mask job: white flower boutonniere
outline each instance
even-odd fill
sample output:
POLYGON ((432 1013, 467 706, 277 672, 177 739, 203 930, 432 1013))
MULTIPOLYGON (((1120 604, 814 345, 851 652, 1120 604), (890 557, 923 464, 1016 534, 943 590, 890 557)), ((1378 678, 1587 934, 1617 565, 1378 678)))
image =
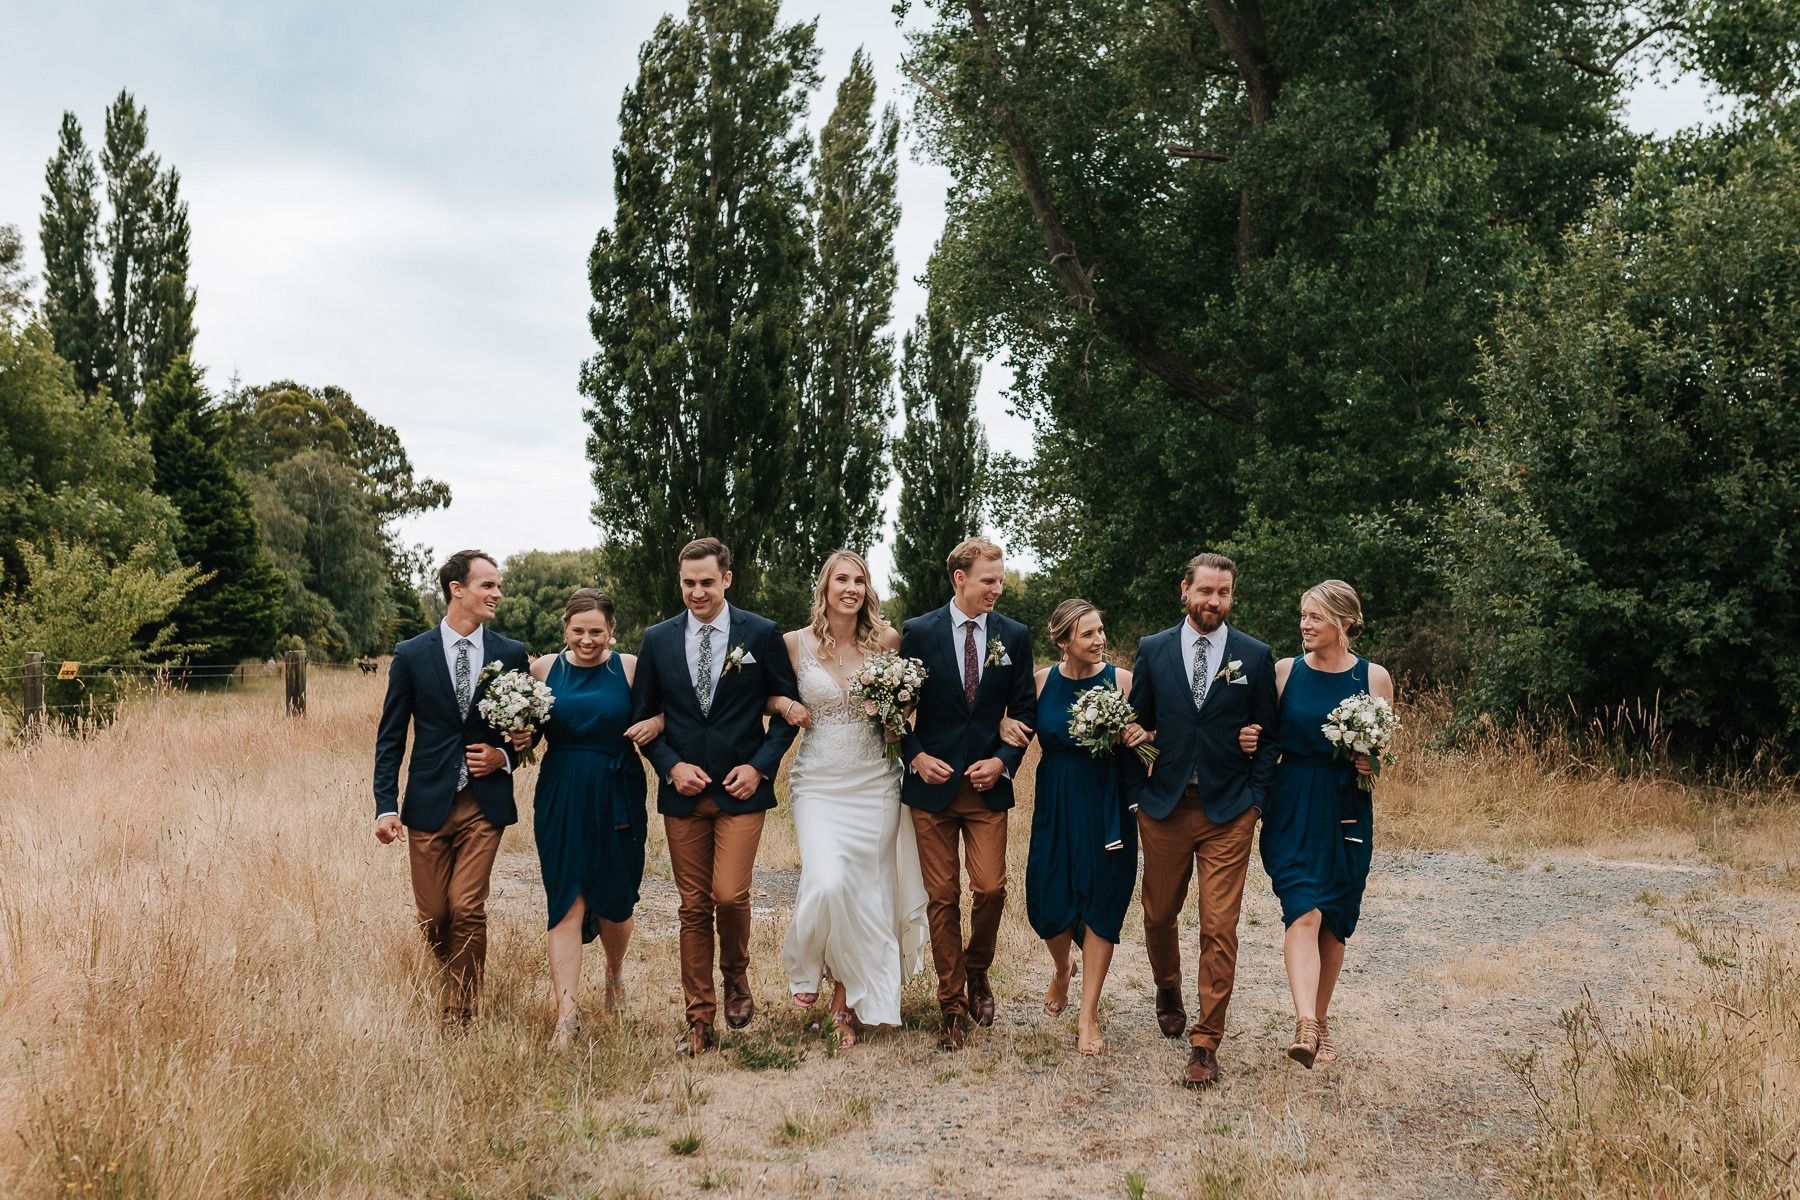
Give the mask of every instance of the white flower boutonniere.
POLYGON ((1245 680, 1242 661, 1238 659, 1234 659, 1227 662, 1214 677, 1214 683, 1222 682, 1229 684, 1240 683, 1245 680))
POLYGON ((730 648, 722 668, 722 674, 729 674, 740 669, 746 664, 754 664, 757 660, 748 651, 746 646, 741 643, 730 648))
POLYGON ((477 677, 476 686, 490 681, 506 671, 506 666, 497 660, 486 663, 477 677))
POLYGON ((984 667, 1011 666, 1012 661, 1003 642, 997 638, 989 639, 986 655, 984 659, 984 667))

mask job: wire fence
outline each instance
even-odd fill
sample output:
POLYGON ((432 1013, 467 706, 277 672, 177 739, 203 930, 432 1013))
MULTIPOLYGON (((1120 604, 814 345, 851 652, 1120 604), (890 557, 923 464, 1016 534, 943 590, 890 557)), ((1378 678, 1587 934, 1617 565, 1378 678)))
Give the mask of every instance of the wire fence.
POLYGON ((20 729, 29 737, 48 724, 76 725, 108 719, 122 700, 158 702, 190 693, 212 694, 253 689, 279 681, 269 692, 289 715, 304 716, 306 709, 306 682, 309 671, 373 674, 380 670, 380 661, 369 657, 342 661, 309 659, 302 651, 291 651, 279 659, 242 663, 170 662, 84 662, 30 651, 19 664, 0 664, 0 708, 16 710, 20 729))

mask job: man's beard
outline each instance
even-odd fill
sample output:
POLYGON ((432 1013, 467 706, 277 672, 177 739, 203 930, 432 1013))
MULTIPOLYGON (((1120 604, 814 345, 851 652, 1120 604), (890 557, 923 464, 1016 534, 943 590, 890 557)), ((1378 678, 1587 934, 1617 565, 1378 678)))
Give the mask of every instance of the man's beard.
POLYGON ((1211 610, 1190 610, 1190 615, 1197 627, 1204 633, 1209 633, 1215 630, 1224 623, 1228 614, 1228 610, 1223 612, 1211 610))

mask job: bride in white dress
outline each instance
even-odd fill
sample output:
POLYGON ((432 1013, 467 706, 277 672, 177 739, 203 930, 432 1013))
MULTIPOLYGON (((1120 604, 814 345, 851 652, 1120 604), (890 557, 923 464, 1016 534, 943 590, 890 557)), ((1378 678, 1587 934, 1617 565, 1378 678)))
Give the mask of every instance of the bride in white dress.
POLYGON ((809 627, 785 634, 802 703, 774 698, 769 710, 803 729, 790 774, 791 809, 802 865, 797 895, 781 958, 797 1005, 814 1006, 827 976, 833 983, 831 1015, 845 1046, 855 1043, 857 1026, 899 1025, 902 982, 921 969, 929 935, 924 891, 912 823, 901 818, 899 761, 885 756, 882 736, 864 714, 851 708, 848 684, 870 655, 899 649, 899 633, 884 619, 863 558, 842 549, 829 556, 817 579, 809 627))

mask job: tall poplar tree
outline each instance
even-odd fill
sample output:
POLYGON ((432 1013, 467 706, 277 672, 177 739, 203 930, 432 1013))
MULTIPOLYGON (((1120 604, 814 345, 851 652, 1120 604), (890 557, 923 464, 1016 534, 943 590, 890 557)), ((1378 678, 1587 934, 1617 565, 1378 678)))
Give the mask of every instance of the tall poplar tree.
POLYGON ((899 385, 906 422, 894 453, 901 484, 894 566, 894 592, 904 614, 910 618, 939 606, 949 593, 944 561, 957 543, 979 530, 984 503, 988 456, 985 438, 974 408, 980 369, 944 306, 934 297, 903 339, 899 385))
POLYGON ((136 424, 149 435, 157 491, 174 503, 180 519, 175 548, 181 561, 209 573, 182 601, 173 615, 178 642, 205 645, 209 661, 231 661, 271 652, 283 615, 284 581, 265 553, 248 493, 231 468, 222 447, 223 428, 201 385, 200 373, 182 356, 149 390, 136 424))
POLYGON ((160 378, 176 359, 191 352, 195 331, 193 321, 195 294, 188 284, 189 234, 186 205, 179 195, 179 175, 173 168, 162 170, 159 157, 147 149, 147 112, 124 90, 107 110, 101 161, 110 212, 105 228, 103 250, 109 273, 104 325, 110 359, 108 379, 114 397, 129 418, 141 400, 146 382, 160 378))
POLYGON ((641 582, 647 593, 631 599, 663 612, 680 606, 674 555, 692 536, 719 536, 732 545, 736 557, 734 599, 757 604, 765 571, 786 529, 808 262, 807 172, 812 146, 802 124, 809 91, 818 84, 816 22, 779 26, 776 0, 691 0, 684 20, 665 16, 640 51, 638 77, 623 99, 614 158, 616 213, 612 227, 600 230, 590 256, 591 327, 599 348, 582 372, 597 497, 593 516, 612 541, 621 579, 641 582))
POLYGON ((612 157, 617 208, 611 228, 602 228, 589 257, 590 323, 599 350, 581 371, 581 389, 589 398, 589 457, 594 463, 594 518, 609 537, 617 578, 644 582, 640 602, 660 611, 679 607, 674 555, 691 537, 723 537, 736 555, 734 600, 758 604, 762 579, 785 528, 790 477, 810 241, 806 224, 806 167, 813 149, 802 125, 808 92, 820 81, 814 22, 779 26, 775 0, 691 0, 684 21, 665 16, 639 52, 637 79, 619 108, 619 144, 612 157))
POLYGON ((107 375, 108 359, 97 280, 97 259, 99 251, 99 212, 96 167, 74 112, 63 113, 57 151, 46 168, 40 238, 45 266, 43 316, 58 355, 73 366, 77 385, 85 394, 93 394, 107 375))
POLYGON ((813 576, 827 554, 842 546, 864 554, 880 528, 888 470, 886 455, 894 370, 893 337, 887 331, 897 279, 894 239, 900 213, 897 198, 898 116, 891 106, 875 114, 876 81, 868 56, 859 48, 838 88, 835 108, 821 131, 812 184, 815 257, 809 291, 805 344, 807 370, 795 432, 795 464, 791 478, 793 531, 787 547, 795 561, 787 576, 799 592, 796 617, 803 613, 813 576))

